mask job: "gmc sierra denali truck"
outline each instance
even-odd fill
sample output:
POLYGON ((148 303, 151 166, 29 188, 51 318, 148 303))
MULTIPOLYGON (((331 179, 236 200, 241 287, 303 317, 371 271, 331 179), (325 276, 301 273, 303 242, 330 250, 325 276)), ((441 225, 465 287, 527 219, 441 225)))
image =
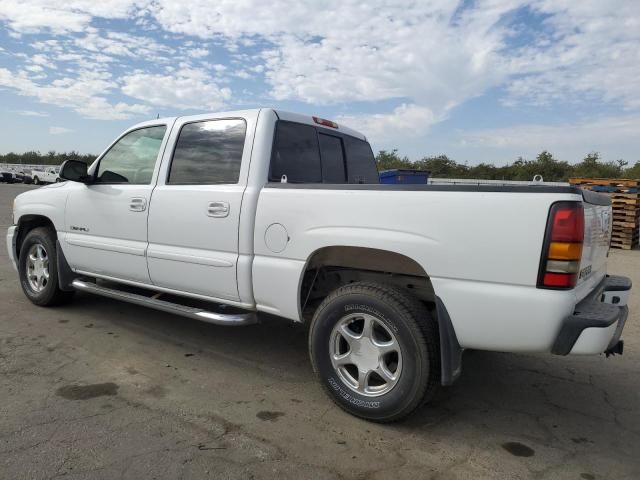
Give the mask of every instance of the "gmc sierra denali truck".
POLYGON ((68 300, 78 290, 144 305, 218 325, 245 325, 258 321, 257 312, 265 312, 298 322, 309 322, 309 349, 312 366, 329 396, 350 414, 385 423, 404 417, 428 400, 440 385, 450 385, 460 374, 463 349, 515 352, 548 352, 556 355, 622 353, 621 333, 628 314, 627 299, 632 285, 628 278, 606 275, 606 265, 611 233, 611 206, 606 196, 566 186, 426 185, 380 185, 373 152, 363 135, 333 121, 270 109, 251 110, 163 119, 137 124, 117 138, 88 169, 84 162, 66 161, 59 176, 65 181, 18 195, 6 241, 25 295, 36 305, 48 306, 68 300))

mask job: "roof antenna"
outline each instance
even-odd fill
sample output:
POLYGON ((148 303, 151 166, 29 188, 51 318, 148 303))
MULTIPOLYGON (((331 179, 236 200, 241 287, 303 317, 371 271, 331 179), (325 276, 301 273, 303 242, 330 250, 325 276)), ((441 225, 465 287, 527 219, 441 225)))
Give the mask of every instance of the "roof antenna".
POLYGON ((159 113, 157 113, 156 119, 159 119, 159 113))

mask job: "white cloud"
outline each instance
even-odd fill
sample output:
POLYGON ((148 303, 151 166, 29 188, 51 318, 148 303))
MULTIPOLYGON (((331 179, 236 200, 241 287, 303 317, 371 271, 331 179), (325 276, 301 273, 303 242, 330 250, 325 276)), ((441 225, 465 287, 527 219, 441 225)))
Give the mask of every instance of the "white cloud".
POLYGON ((50 115, 46 112, 37 111, 29 110, 18 110, 13 112, 23 116, 38 117, 47 117, 50 115))
POLYGON ((401 139, 415 136, 426 131, 438 120, 430 109, 412 104, 410 105, 402 104, 390 113, 382 114, 372 114, 342 115, 337 118, 338 122, 366 134, 370 138, 374 138, 378 142, 401 139))
POLYGON ((129 96, 156 106, 167 108, 194 109, 206 109, 215 110, 221 108, 231 97, 231 89, 224 87, 219 87, 212 78, 210 73, 202 69, 181 69, 174 74, 167 75, 159 74, 135 73, 124 77, 122 91, 129 96))
POLYGON ((360 102, 368 105, 362 111, 371 111, 371 105, 386 105, 373 114, 352 114, 349 118, 368 135, 423 135, 432 124, 446 119, 456 107, 496 87, 502 87, 504 104, 560 105, 593 103, 620 107, 631 112, 640 109, 640 2, 620 0, 476 0, 472 2, 460 0, 368 0, 284 0, 269 2, 254 0, 100 0, 71 0, 65 3, 42 0, 1 0, 0 20, 5 22, 11 34, 49 33, 56 38, 40 39, 32 45, 38 54, 10 74, 27 82, 23 85, 0 75, 0 83, 43 102, 70 107, 85 116, 114 118, 149 112, 149 105, 188 109, 216 109, 235 101, 228 87, 235 77, 265 80, 269 97, 278 101, 295 101, 324 105, 360 102), (151 38, 99 28, 96 18, 128 19, 147 29, 162 29, 164 33, 151 38), (108 100, 119 91, 142 102, 134 105, 108 100), (136 70, 121 77, 124 62, 135 62, 136 70), (36 76, 38 68, 46 69, 48 83, 36 76), (219 62, 226 54, 231 59, 227 67, 219 62))
POLYGON ((165 55, 172 53, 172 49, 155 41, 152 38, 117 32, 107 32, 105 36, 97 33, 89 33, 83 37, 78 37, 74 41, 76 47, 93 52, 98 52, 106 56, 126 57, 138 59, 143 59, 146 61, 160 62, 165 61, 165 55))
POLYGON ((208 49, 204 48, 187 48, 187 55, 192 58, 202 58, 208 56, 210 53, 208 49))
POLYGON ((47 84, 39 84, 24 71, 15 73, 0 67, 0 86, 9 87, 15 89, 19 95, 34 97, 43 103, 72 108, 84 117, 107 120, 114 119, 125 119, 136 114, 146 113, 150 110, 148 106, 137 104, 127 104, 123 102, 111 103, 104 96, 116 86, 108 73, 102 72, 80 71, 73 77, 58 78, 47 84))
POLYGON ((637 147, 637 140, 640 136, 640 115, 628 115, 626 116, 609 117, 577 123, 568 123, 556 125, 535 124, 521 125, 512 127, 489 129, 483 129, 463 134, 460 146, 468 148, 490 149, 519 152, 518 154, 532 157, 543 148, 551 151, 561 158, 568 158, 575 159, 576 152, 603 151, 609 152, 622 151, 631 151, 633 146, 637 147))
POLYGON ((608 102, 617 103, 626 109, 640 109, 640 47, 640 2, 619 0, 599 1, 539 0, 533 3, 534 10, 549 16, 544 24, 550 29, 548 33, 540 33, 537 43, 522 48, 513 55, 511 74, 523 74, 507 82, 510 96, 505 100, 509 104, 528 103, 551 106, 561 103, 608 102))
MULTIPOLYGON (((272 96, 279 100, 300 100, 314 104, 397 99, 431 110, 435 119, 444 119, 453 108, 495 86, 507 86, 506 103, 556 104, 571 102, 616 102, 628 109, 640 108, 640 2, 588 0, 480 0, 471 3, 440 0, 417 2, 375 0, 368 2, 336 0, 291 0, 267 3, 254 1, 182 2, 159 0, 149 9, 165 30, 208 38, 225 37, 234 50, 247 41, 255 45, 261 39, 271 45, 262 55, 272 96), (542 29, 527 24, 513 25, 515 12, 527 8, 530 13, 547 15, 542 29), (523 31, 528 38, 525 47, 518 47, 517 35, 523 31)), ((379 118, 393 122, 397 119, 391 111, 379 118)))
POLYGON ((130 0, 72 0, 64 2, 52 2, 48 0, 3 0, 0 4, 0 20, 5 20, 13 31, 17 33, 35 33, 47 30, 57 34, 84 31, 88 28, 94 16, 105 18, 126 18, 136 3, 142 5, 148 2, 137 2, 130 0))
POLYGON ((72 132, 72 130, 68 128, 64 127, 60 127, 52 126, 50 127, 49 128, 49 134, 53 135, 57 135, 64 134, 72 132))

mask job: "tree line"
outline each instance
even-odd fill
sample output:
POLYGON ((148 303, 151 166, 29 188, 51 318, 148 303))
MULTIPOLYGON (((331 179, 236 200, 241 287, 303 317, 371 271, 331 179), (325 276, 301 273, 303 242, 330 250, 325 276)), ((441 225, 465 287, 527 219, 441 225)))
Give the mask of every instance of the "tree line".
POLYGON ((38 151, 29 151, 22 153, 16 153, 12 152, 5 154, 0 154, 0 163, 31 165, 59 165, 65 161, 70 159, 83 161, 89 165, 96 157, 96 155, 88 154, 81 154, 77 151, 63 152, 57 152, 52 150, 44 154, 38 151))
MULTIPOLYGON (((512 163, 500 166, 489 163, 482 163, 471 166, 465 163, 459 163, 445 155, 425 157, 413 162, 407 156, 402 157, 395 151, 382 150, 375 156, 379 170, 398 169, 414 169, 430 171, 433 177, 499 180, 532 180, 535 175, 542 175, 545 181, 565 181, 570 177, 605 178, 640 178, 640 160, 631 167, 625 160, 603 161, 597 152, 589 153, 581 162, 574 164, 556 158, 548 151, 543 151, 533 160, 526 160, 521 157, 512 163)), ((12 152, 0 155, 0 163, 18 164, 57 165, 68 159, 84 161, 89 164, 95 159, 96 155, 80 153, 76 151, 58 152, 52 150, 44 154, 37 151, 30 151, 18 154, 12 152)))
POLYGON ((433 177, 496 180, 514 180, 531 181, 535 175, 541 175, 545 181, 566 181, 570 177, 603 178, 625 178, 640 179, 640 160, 631 166, 625 160, 603 161, 597 152, 589 153, 581 162, 574 164, 556 158, 549 152, 545 150, 538 154, 535 160, 526 160, 521 157, 512 163, 500 167, 490 163, 482 163, 470 166, 465 163, 459 163, 445 155, 426 157, 416 161, 410 161, 407 156, 401 157, 396 150, 389 151, 381 150, 376 156, 379 171, 390 169, 414 169, 430 171, 433 177))

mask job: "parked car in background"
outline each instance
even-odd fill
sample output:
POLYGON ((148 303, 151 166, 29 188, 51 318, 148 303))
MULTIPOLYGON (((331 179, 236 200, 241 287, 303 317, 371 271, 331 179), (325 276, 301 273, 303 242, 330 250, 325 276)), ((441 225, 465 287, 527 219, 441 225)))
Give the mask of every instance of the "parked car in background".
POLYGON ((68 182, 32 190, 17 196, 6 243, 25 295, 36 305, 47 306, 68 300, 75 290, 111 297, 220 325, 246 325, 256 322, 258 311, 309 324, 309 353, 313 369, 328 395, 344 410, 366 419, 387 423, 404 417, 430 399, 440 385, 451 385, 461 373, 463 349, 569 355, 622 353, 622 331, 628 314, 629 278, 607 275, 607 258, 612 230, 612 206, 608 196, 570 186, 380 184, 372 148, 362 134, 329 120, 270 109, 261 109, 151 120, 125 131, 90 167, 76 159, 65 162, 60 175, 68 182))
POLYGON ((22 182, 25 184, 32 184, 33 182, 33 178, 30 170, 23 170, 22 173, 22 182))
POLYGON ((33 183, 37 185, 42 184, 51 183, 55 183, 60 181, 59 174, 59 167, 47 167, 41 170, 37 169, 32 170, 31 174, 33 179, 33 183))
POLYGON ((20 181, 21 183, 22 179, 18 180, 18 177, 15 172, 9 170, 5 170, 1 172, 2 177, 1 181, 5 183, 16 183, 20 181))

